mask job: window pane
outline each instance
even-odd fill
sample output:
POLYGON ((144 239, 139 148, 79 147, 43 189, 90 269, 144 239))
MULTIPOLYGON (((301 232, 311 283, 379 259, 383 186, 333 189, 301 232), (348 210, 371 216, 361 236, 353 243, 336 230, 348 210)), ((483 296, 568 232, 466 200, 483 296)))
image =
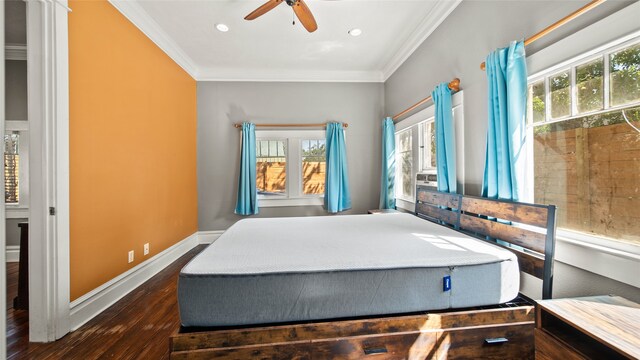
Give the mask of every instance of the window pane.
POLYGON ((533 84, 529 85, 528 108, 528 112, 529 122, 535 122, 533 123, 541 122, 545 121, 545 115, 546 109, 545 104, 545 100, 544 79, 533 84))
POLYGON ((576 67, 576 93, 578 113, 582 113, 600 110, 602 110, 604 105, 603 87, 604 63, 603 59, 601 58, 593 61, 576 67))
POLYGON ((324 194, 325 186, 325 171, 326 167, 325 146, 325 140, 302 140, 302 180, 303 194, 308 195, 316 194, 319 195, 324 194))
POLYGON ((571 94, 570 90, 571 80, 570 71, 566 71, 550 77, 549 82, 551 97, 551 118, 559 118, 571 115, 571 94))
POLYGON ((630 103, 640 101, 640 44, 619 51, 610 55, 610 102, 611 106, 616 106, 630 103))
POLYGON ((413 199, 413 168, 412 145, 412 129, 402 132, 397 135, 397 142, 399 150, 397 153, 396 165, 397 163, 397 178, 401 180, 396 183, 396 195, 401 198, 408 199, 413 199))
MULTIPOLYGON (((536 203, 553 204, 558 205, 558 227, 633 243, 640 244, 640 197, 638 193, 638 187, 640 183, 640 134, 625 121, 621 111, 617 111, 584 117, 551 124, 536 126, 534 130, 534 194, 536 203)), ((628 118, 636 127, 640 128, 640 106, 624 111, 628 118)))
POLYGON ((5 134, 4 141, 4 165, 5 187, 5 203, 10 204, 17 204, 19 201, 19 148, 19 134, 16 132, 10 132, 5 134))
POLYGON ((272 196, 277 197, 286 195, 286 140, 257 140, 256 149, 257 154, 256 165, 256 184, 259 195, 272 196))
POLYGON ((423 168, 428 169, 432 169, 436 167, 436 143, 435 122, 428 122, 423 126, 424 132, 422 141, 424 145, 423 150, 423 162, 424 160, 423 168))

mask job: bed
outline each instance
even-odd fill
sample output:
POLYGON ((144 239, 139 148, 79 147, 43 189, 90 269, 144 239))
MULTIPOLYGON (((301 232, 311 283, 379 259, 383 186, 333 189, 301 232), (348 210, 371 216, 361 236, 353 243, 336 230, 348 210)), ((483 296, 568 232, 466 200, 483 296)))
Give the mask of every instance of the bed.
POLYGON ((519 289, 519 270, 516 256, 507 250, 407 213, 396 213, 383 216, 355 215, 315 217, 249 219, 239 221, 183 268, 179 276, 178 295, 182 327, 210 327, 306 321, 362 316, 394 314, 489 305, 507 302, 515 298, 519 289))
POLYGON ((435 192, 418 186, 415 214, 358 215, 308 218, 251 219, 238 222, 188 264, 180 273, 178 288, 180 314, 183 328, 171 338, 171 359, 213 358, 220 359, 256 358, 282 359, 299 358, 356 358, 376 354, 386 354, 386 358, 426 358, 446 356, 450 358, 467 355, 506 358, 533 358, 533 306, 518 297, 520 270, 543 279, 543 298, 551 296, 553 250, 555 231, 555 207, 499 201, 435 192))

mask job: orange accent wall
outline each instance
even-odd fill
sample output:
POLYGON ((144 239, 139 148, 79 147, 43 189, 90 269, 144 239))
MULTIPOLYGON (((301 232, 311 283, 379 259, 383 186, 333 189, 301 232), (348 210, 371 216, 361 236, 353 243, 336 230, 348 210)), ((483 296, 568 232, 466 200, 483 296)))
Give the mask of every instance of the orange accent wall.
POLYGON ((74 300, 180 241, 197 231, 196 116, 196 82, 137 28, 109 3, 102 1, 69 1, 73 12, 69 14, 70 114, 70 251, 71 299, 74 300), (135 262, 127 263, 128 250, 135 250, 135 262), (150 242, 150 254, 143 257, 143 245, 150 242))

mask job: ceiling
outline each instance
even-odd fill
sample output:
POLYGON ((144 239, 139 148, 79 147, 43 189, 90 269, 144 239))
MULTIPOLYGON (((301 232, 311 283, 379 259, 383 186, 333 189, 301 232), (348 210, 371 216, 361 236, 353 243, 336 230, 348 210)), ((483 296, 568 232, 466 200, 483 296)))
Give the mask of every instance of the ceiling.
POLYGON ((462 0, 442 0, 438 1, 416 0, 306 0, 320 27, 315 33, 309 33, 297 22, 292 26, 293 14, 291 8, 283 3, 270 12, 253 21, 244 21, 245 16, 266 1, 240 0, 110 0, 114 5, 197 80, 260 81, 356 81, 383 82, 451 12, 462 0), (214 26, 219 23, 225 23, 231 29, 225 33, 217 31, 214 26), (351 28, 360 28, 363 32, 360 37, 352 37, 347 33, 351 28))

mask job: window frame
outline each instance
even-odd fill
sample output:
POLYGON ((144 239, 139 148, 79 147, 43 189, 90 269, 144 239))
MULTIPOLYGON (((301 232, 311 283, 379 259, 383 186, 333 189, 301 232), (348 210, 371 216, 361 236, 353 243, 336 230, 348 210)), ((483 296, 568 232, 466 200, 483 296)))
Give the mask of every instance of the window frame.
MULTIPOLYGON (((529 113, 526 120, 527 138, 526 193, 524 201, 532 202, 534 198, 534 161, 533 140, 535 127, 563 122, 585 117, 607 113, 640 106, 640 99, 626 104, 613 106, 610 105, 610 55, 629 47, 640 45, 640 32, 635 33, 607 43, 599 47, 581 54, 528 76, 527 81, 527 88, 532 84, 543 81, 545 92, 545 120, 533 123, 533 117, 529 118, 529 113), (577 96, 577 68, 602 57, 604 66, 603 79, 603 109, 578 113, 577 96), (569 69, 571 76, 571 115, 555 119, 551 118, 551 94, 549 84, 549 78, 569 69)), ((575 245, 591 247, 602 253, 612 254, 618 256, 640 256, 640 246, 630 242, 622 241, 569 229, 558 227, 557 232, 558 239, 575 245)), ((529 108, 529 99, 527 99, 527 113, 529 108)))
MULTIPOLYGON (((412 199, 402 197, 398 198, 396 189, 396 207, 411 212, 415 211, 415 200, 416 174, 424 172, 437 173, 437 168, 425 167, 425 157, 423 153, 424 139, 422 139, 423 130, 422 126, 426 126, 429 122, 435 122, 435 107, 432 102, 428 107, 404 119, 400 122, 396 123, 396 128, 394 136, 403 131, 413 128, 412 133, 412 149, 414 166, 412 179, 413 193, 412 199)), ((454 131, 456 139, 456 166, 458 189, 458 193, 465 194, 465 139, 464 97, 464 92, 460 91, 452 95, 452 115, 454 131)), ((398 166, 396 166, 396 187, 399 181, 398 172, 398 166)))
POLYGON ((325 130, 256 130, 256 141, 263 140, 286 140, 286 169, 285 196, 277 198, 258 195, 258 203, 260 207, 312 206, 320 206, 324 204, 324 194, 303 194, 302 159, 302 140, 326 140, 326 134, 325 130))
POLYGON ((419 124, 395 131, 394 135, 395 139, 396 149, 397 149, 396 153, 395 196, 397 200, 408 202, 414 202, 415 192, 415 179, 416 169, 420 168, 421 166, 419 157, 415 156, 421 151, 416 151, 416 147, 419 146, 419 140, 415 138, 419 136, 419 130, 417 135, 415 129, 419 124), (411 191, 410 196, 406 196, 399 190, 402 177, 400 162, 400 157, 401 151, 398 150, 400 137, 402 133, 409 133, 409 137, 411 141, 411 149, 410 151, 412 159, 411 180, 411 191))
POLYGON ((544 121, 533 123, 532 119, 527 118, 527 127, 536 126, 570 120, 581 117, 606 113, 617 110, 640 105, 640 100, 626 104, 614 106, 610 106, 610 55, 626 48, 640 44, 640 35, 637 35, 632 38, 621 42, 616 41, 592 51, 587 52, 570 60, 536 73, 528 77, 527 82, 527 87, 536 82, 543 81, 545 90, 545 117, 544 121), (604 73, 603 76, 603 109, 588 112, 578 113, 576 83, 577 67, 584 65, 599 58, 603 58, 604 73), (571 80, 571 110, 570 115, 557 118, 551 118, 551 93, 550 89, 549 78, 568 70, 570 72, 571 80))
POLYGON ((16 204, 5 203, 6 214, 6 218, 12 219, 27 218, 29 217, 29 139, 29 122, 22 120, 7 120, 5 123, 5 134, 8 132, 18 132, 20 136, 18 147, 18 152, 20 156, 19 173, 19 202, 16 204))

